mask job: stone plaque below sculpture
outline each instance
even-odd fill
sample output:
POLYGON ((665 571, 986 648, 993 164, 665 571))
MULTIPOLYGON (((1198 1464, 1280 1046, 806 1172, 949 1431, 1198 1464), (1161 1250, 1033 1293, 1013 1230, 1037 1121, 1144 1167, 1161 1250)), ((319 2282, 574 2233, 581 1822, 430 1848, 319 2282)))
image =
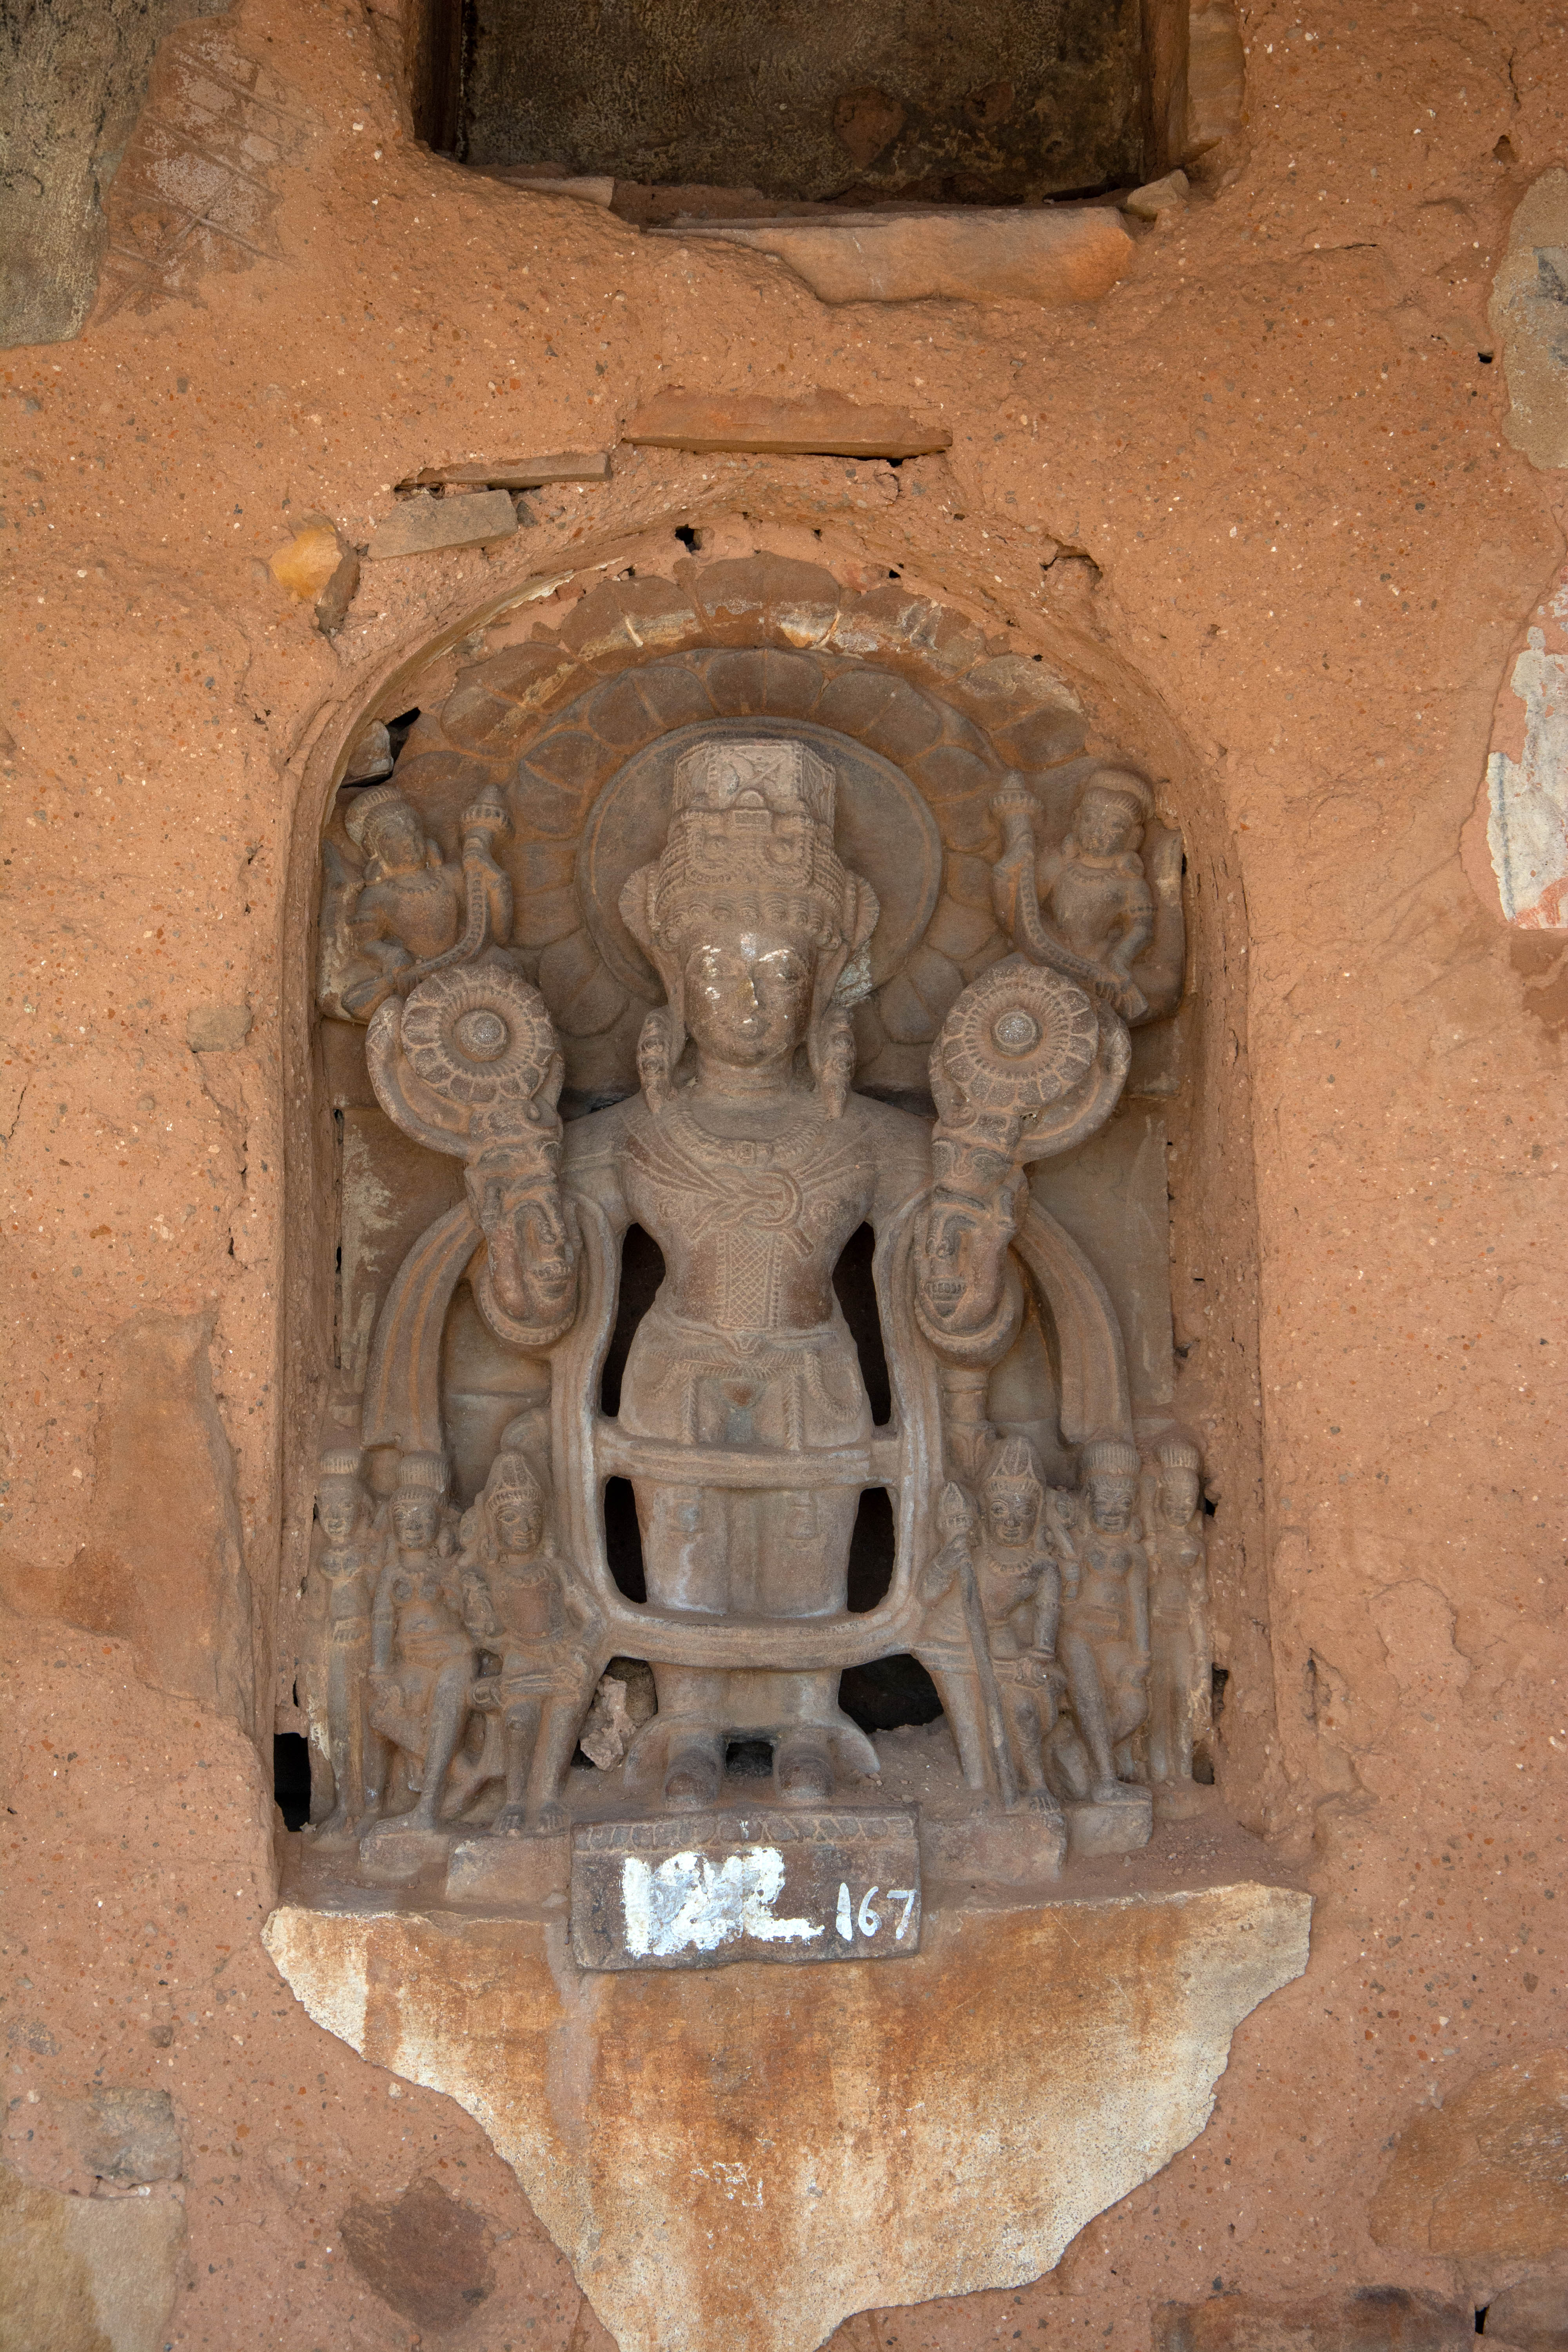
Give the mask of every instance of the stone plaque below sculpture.
POLYGON ((813 2352, 850 2312, 1027 2283, 1050 2269, 1083 2226, 1156 2172, 1204 2128, 1237 2023, 1306 1966, 1310 1898, 1278 1880, 1263 1848, 1238 1832, 1167 1822, 1141 1856, 1070 1864, 1051 1900, 929 1884, 921 1949, 900 1967, 577 1969, 563 1897, 507 1916, 416 1910, 404 1895, 340 1888, 334 1910, 313 1908, 291 1887, 266 1929, 272 1957, 312 2017, 375 2063, 456 2098, 489 2135, 624 2352, 813 2352))
POLYGON ((588 1969, 709 1968, 727 1960, 843 1961, 911 1956, 920 1940, 920 1854, 914 1810, 756 1811, 750 1809, 687 1820, 604 1822, 579 1826, 573 1837, 571 1891, 572 1946, 578 1963, 588 1969))

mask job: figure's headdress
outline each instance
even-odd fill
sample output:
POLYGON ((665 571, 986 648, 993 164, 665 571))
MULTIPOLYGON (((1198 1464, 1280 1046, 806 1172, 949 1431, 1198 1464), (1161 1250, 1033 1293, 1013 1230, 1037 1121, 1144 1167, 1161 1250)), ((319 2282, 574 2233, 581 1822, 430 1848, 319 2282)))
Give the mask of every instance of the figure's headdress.
POLYGON ((487 1496, 492 1498, 501 1492, 514 1493, 537 1505, 542 1506, 544 1499, 543 1491, 526 1457, 519 1453, 503 1452, 496 1456, 487 1478, 484 1491, 487 1496))
POLYGON ((447 1466, 443 1454, 428 1452, 411 1452, 403 1455, 397 1467, 397 1492, 425 1494, 439 1498, 445 1496, 447 1483, 447 1466))
POLYGON ((394 782, 375 784, 357 793, 344 819, 345 829, 356 847, 363 848, 365 829, 376 815, 395 806, 400 806, 413 812, 413 805, 400 786, 394 782))
POLYGON ((1086 1477, 1097 1475, 1137 1478, 1142 1466, 1137 1447, 1129 1442, 1119 1438, 1103 1437, 1089 1441, 1080 1449, 1079 1460, 1082 1472, 1086 1477))
POLYGON ((879 913, 874 892, 844 867, 834 847, 835 782, 832 767, 803 741, 782 739, 708 740, 685 754, 676 766, 670 829, 660 858, 631 876, 621 897, 622 912, 634 934, 658 956, 683 958, 688 947, 716 915, 769 923, 826 950, 856 950, 869 934, 879 913))
POLYGON ((358 1480, 361 1467, 361 1455, 359 1448, 339 1446, 323 1451, 319 1459, 319 1477, 321 1482, 331 1480, 358 1480))
POLYGON ((651 1098, 668 1087, 685 1044, 683 992, 686 959, 714 927, 778 929, 815 950, 816 974, 809 1048, 813 1069, 826 1087, 842 1007, 869 992, 861 953, 879 919, 879 904, 870 885, 844 866, 834 846, 835 779, 830 764, 799 739, 739 737, 705 740, 676 763, 669 835, 658 860, 632 873, 621 894, 620 909, 628 929, 658 968, 667 991, 668 1011, 651 1017, 639 1056, 651 1098))
POLYGON ((1007 1438, 986 1465, 982 1484, 984 1488, 1002 1484, 1032 1484, 1044 1492, 1045 1479, 1036 1449, 1026 1439, 1015 1434, 1007 1438))
POLYGON ((1161 1440, 1154 1449, 1154 1459, 1162 1470, 1196 1474, 1200 1471, 1202 1458, 1199 1447, 1191 1440, 1176 1437, 1161 1440))
POLYGON ((1079 798, 1095 792, 1124 800, 1136 810, 1139 823, 1148 824, 1155 814, 1153 793, 1145 780, 1131 770, 1108 765, 1094 770, 1085 781, 1079 798))

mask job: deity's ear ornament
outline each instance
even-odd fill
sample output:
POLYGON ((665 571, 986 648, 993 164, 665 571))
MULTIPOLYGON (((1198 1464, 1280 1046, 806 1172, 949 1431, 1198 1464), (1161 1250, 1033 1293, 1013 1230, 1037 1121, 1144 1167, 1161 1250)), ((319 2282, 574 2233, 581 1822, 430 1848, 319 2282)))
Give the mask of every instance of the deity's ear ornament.
POLYGON ((929 1062, 931 1089, 939 1116, 932 1144, 937 1181, 946 1190, 981 1199, 990 1198, 1011 1168, 1067 1151, 1098 1130, 1111 1115, 1125 1083, 1131 1058, 1130 1033, 1119 1016, 1062 975, 1018 959, 994 966, 963 992, 944 1021, 929 1062))

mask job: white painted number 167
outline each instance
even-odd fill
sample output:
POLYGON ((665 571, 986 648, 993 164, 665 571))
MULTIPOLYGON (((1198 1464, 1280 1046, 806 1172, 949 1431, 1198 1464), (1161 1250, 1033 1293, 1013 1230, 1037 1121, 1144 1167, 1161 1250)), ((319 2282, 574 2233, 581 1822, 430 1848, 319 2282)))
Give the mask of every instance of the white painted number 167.
MULTIPOLYGON (((874 1898, 880 1890, 873 1885, 860 1900, 858 1913, 852 1910, 850 1892, 847 1884, 841 1883, 838 1892, 836 1924, 838 1936, 846 1942, 853 1941, 857 1925, 860 1933, 868 1938, 876 1935, 882 1922, 881 1915, 872 1907, 874 1898)), ((889 1889, 887 1900, 890 1903, 903 1903, 903 1910, 895 1929, 895 1942, 903 1939, 917 1896, 917 1889, 889 1889)))

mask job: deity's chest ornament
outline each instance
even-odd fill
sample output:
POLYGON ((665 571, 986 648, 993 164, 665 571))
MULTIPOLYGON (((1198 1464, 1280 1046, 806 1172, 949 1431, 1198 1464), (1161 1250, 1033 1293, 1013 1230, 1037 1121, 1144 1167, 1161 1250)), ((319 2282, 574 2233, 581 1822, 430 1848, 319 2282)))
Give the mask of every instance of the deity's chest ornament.
MULTIPOLYGON (((1212 1808, 1201 1461, 1149 1366, 1170 1316, 1087 1243, 1145 1165, 1152 1113, 1127 1101, 1133 1026, 1168 1017, 1182 994, 1181 845, 1130 770, 1091 772, 1055 837, 1038 790, 999 770, 991 814, 991 876, 972 849, 945 851, 972 913, 933 919, 930 934, 975 947, 930 1021, 924 1076, 896 1102, 856 1087, 863 1040, 887 1034, 941 960, 910 920, 917 861, 886 857, 876 889, 843 850, 887 782, 816 729, 686 729, 662 773, 668 803, 638 863, 600 881, 613 830, 590 823, 575 871, 584 930, 655 980, 613 1087, 579 1083, 599 1001, 538 936, 527 792, 489 786, 458 815, 449 765, 422 801, 396 777, 350 808, 330 861, 321 995, 340 1063, 359 1048, 374 1101, 348 1104, 339 1382, 321 1468, 318 1645, 303 1664, 323 1783, 300 1883, 416 1902, 459 1980, 467 1937, 555 1937, 550 1965, 613 1981, 749 1964, 904 1962, 875 1980, 945 1982, 946 1918, 983 1888, 1050 1940, 1047 1905, 1083 1873, 1212 1808)), ((296 1927, 283 1966, 313 1983, 315 1930, 296 1927)), ((667 2310, 660 2342, 708 2342, 667 2310)))

